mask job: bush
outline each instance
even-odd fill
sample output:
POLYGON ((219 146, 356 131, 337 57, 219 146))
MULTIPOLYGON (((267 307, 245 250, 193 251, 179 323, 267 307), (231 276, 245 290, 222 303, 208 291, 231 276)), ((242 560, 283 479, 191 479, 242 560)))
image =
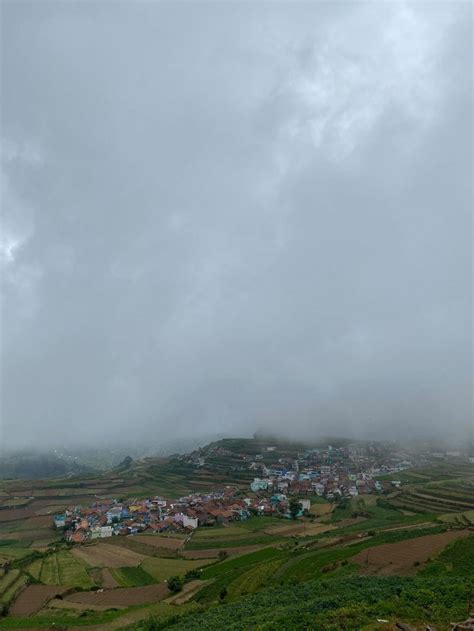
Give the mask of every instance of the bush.
POLYGON ((185 581, 194 580, 192 579, 197 579, 200 577, 200 573, 199 569, 195 568, 193 569, 188 571, 185 575, 185 581))
POLYGON ((167 581, 169 589, 173 592, 176 593, 180 592, 182 590, 184 582, 183 578, 179 576, 172 576, 167 581))

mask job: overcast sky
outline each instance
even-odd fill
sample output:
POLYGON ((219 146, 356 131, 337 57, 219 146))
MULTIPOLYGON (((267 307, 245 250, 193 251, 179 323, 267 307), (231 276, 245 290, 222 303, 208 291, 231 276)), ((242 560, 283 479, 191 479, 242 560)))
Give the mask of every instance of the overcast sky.
POLYGON ((50 444, 73 441, 107 445, 139 436, 162 440, 218 432, 244 436, 261 427, 285 429, 293 435, 327 432, 382 437, 460 433, 472 428, 472 3, 340 3, 32 2, 2 1, 2 231, 0 252, 2 269, 1 373, 3 445, 50 444))

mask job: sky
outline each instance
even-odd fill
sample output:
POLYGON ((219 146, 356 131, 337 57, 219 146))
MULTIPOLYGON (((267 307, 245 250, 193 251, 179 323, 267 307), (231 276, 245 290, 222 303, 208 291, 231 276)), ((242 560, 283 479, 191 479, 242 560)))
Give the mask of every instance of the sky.
POLYGON ((250 435, 259 428, 296 437, 324 434, 388 438, 472 435, 472 5, 468 2, 74 2, 2 1, 1 110, 1 444, 11 446, 125 443, 140 436, 151 443, 211 434, 250 435))

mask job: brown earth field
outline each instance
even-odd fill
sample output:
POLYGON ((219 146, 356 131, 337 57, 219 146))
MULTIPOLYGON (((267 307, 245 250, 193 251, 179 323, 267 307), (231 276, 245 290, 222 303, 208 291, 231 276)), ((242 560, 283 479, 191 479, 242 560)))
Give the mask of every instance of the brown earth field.
POLYGON ((351 561, 360 564, 364 574, 374 574, 387 575, 410 572, 414 570, 414 564, 426 562, 430 557, 439 552, 450 542, 467 536, 472 533, 467 530, 459 530, 420 537, 391 544, 385 544, 366 549, 351 558, 351 561))
POLYGON ((67 591, 68 587, 60 586, 38 585, 30 585, 23 590, 10 608, 10 614, 14 616, 28 616, 37 612, 51 599, 57 595, 67 591))
POLYGON ((8 509, 0 510, 0 522, 5 522, 14 521, 22 519, 22 520, 31 517, 35 516, 34 510, 30 509, 22 508, 24 509, 8 509))
POLYGON ((172 594, 165 583, 142 587, 122 588, 107 590, 100 592, 80 592, 72 594, 64 598, 64 601, 78 603, 112 607, 115 606, 128 606, 141 605, 161 600, 172 594))
POLYGON ((51 516, 45 515, 47 516, 35 516, 27 518, 21 526, 21 529, 48 528, 53 529, 53 521, 51 516))
POLYGON ((103 543, 76 547, 72 550, 72 554, 80 560, 84 561, 92 567, 110 567, 114 568, 123 567, 136 567, 146 558, 145 556, 125 548, 110 545, 103 543))
POLYGON ((272 526, 264 530, 265 534, 287 536, 303 536, 316 535, 335 529, 335 526, 326 524, 316 523, 298 523, 293 525, 289 524, 285 525, 278 525, 272 526))
POLYGON ((183 547, 186 539, 182 539, 167 537, 148 535, 133 535, 133 540, 152 546, 156 547, 169 549, 176 550, 183 547))

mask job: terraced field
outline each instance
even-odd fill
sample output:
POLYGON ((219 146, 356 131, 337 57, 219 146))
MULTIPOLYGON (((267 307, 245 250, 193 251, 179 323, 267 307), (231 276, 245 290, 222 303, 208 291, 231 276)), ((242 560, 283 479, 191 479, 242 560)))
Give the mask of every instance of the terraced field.
POLYGON ((59 585, 74 586, 79 588, 90 589, 94 584, 86 570, 85 564, 77 559, 70 551, 65 550, 57 553, 54 553, 34 561, 29 565, 25 569, 33 578, 47 585, 59 585))
MULTIPOLYGON (((50 515, 76 503, 90 504, 99 490, 104 496, 163 494, 178 495, 195 488, 208 489, 226 476, 224 462, 215 461, 216 477, 208 470, 189 470, 159 459, 140 462, 129 471, 81 480, 0 483, 0 514, 7 518, 0 522, 0 558, 8 563, 9 571, 0 575, 0 603, 11 607, 15 615, 0 619, 0 629, 17 627, 44 628, 53 620, 58 627, 73 627, 85 624, 106 630, 133 623, 133 631, 140 628, 137 622, 153 610, 164 620, 183 610, 220 603, 219 611, 254 597, 268 589, 289 589, 315 579, 322 584, 352 579, 359 573, 378 574, 361 578, 378 580, 386 560, 394 577, 413 575, 450 578, 461 592, 455 577, 471 576, 474 565, 473 549, 467 543, 466 528, 474 523, 474 490, 472 469, 445 464, 427 469, 402 472, 402 490, 382 497, 367 496, 332 504, 315 497, 310 518, 294 522, 271 517, 256 517, 226 526, 199 528, 190 539, 146 534, 130 537, 115 537, 69 548, 60 540, 60 536, 52 527, 50 515), (183 593, 171 601, 165 581, 174 576, 187 577, 183 593), (54 598, 63 588, 73 593, 54 598), (425 542, 440 541, 439 548, 425 542), (368 550, 370 570, 366 564, 368 550)), ((236 472, 236 478, 245 488, 244 476, 236 472)), ((190 618, 183 628, 196 628, 190 618)), ((438 586, 443 594, 444 584, 438 586)))
POLYGON ((450 467, 442 469, 445 477, 441 478, 441 471, 437 472, 436 480, 427 478, 424 484, 420 481, 413 481, 413 477, 403 486, 400 494, 392 500, 394 506, 418 512, 439 513, 454 513, 465 512, 474 510, 474 475, 471 469, 467 470, 463 467, 456 469, 450 467), (463 473, 464 477, 456 477, 463 473))

